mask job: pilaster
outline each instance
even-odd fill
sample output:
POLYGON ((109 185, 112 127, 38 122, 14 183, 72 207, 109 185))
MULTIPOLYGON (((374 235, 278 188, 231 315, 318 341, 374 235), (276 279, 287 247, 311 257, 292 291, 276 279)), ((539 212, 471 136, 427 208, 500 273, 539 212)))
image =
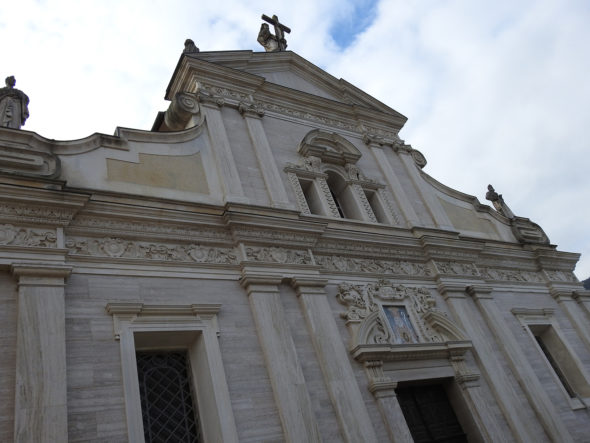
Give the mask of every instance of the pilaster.
POLYGON ((205 115, 206 125, 209 137, 211 149, 214 155, 219 177, 224 195, 227 201, 247 203, 247 199, 244 195, 243 190, 223 120, 220 108, 223 104, 223 99, 212 96, 201 94, 196 94, 202 105, 202 111, 205 115))
POLYGON ((377 442, 377 438, 352 369, 349 358, 331 311, 325 290, 326 280, 316 279, 305 279, 295 278, 292 282, 301 303, 306 322, 335 411, 338 418, 342 434, 346 442, 377 442))
POLYGON ((563 423, 531 366, 503 318, 491 295, 492 289, 488 287, 470 286, 465 290, 473 298, 478 309, 498 341, 502 344, 501 348, 507 359, 514 375, 520 383, 530 403, 540 420, 546 433, 554 441, 568 442, 573 441, 566 427, 563 423))
POLYGON ((286 441, 295 443, 300 442, 317 442, 321 441, 319 430, 314 414, 302 369, 298 359, 294 342, 289 330, 286 315, 280 299, 279 286, 281 279, 248 274, 242 277, 241 283, 248 293, 250 305, 271 382, 276 403, 280 416, 286 441))
POLYGON ((399 207, 402 212, 408 227, 418 226, 420 225, 419 220, 402 186, 392 168, 381 146, 371 143, 369 146, 378 166, 394 197, 399 207))
POLYGON ((384 376, 382 367, 383 361, 367 361, 364 365, 370 381, 369 389, 374 396, 381 416, 387 428, 390 440, 395 443, 414 443, 402 410, 396 395, 397 382, 392 381, 389 377, 384 376))
POLYGON ((248 132, 253 145, 254 149, 270 200, 271 206, 281 208, 290 208, 291 206, 288 199, 285 187, 280 175, 269 143, 261 121, 265 111, 250 103, 240 103, 239 110, 245 120, 248 132))
MULTIPOLYGON (((481 370, 512 431, 514 439, 519 442, 544 441, 546 436, 531 424, 527 425, 529 420, 523 409, 519 407, 521 400, 518 394, 511 388, 512 384, 511 375, 507 373, 494 355, 494 350, 489 339, 490 334, 485 324, 479 321, 479 314, 472 301, 466 297, 465 285, 458 283, 448 283, 439 281, 438 286, 454 316, 472 342, 474 354, 481 370)), ((481 298, 487 296, 491 297, 491 288, 480 287, 479 293, 481 298)), ((495 429, 500 426, 494 425, 495 429)))
POLYGON ((399 150, 398 154, 410 178, 414 184, 424 202, 425 206, 428 210, 437 227, 442 229, 455 230, 443 209, 435 194, 430 189, 426 189, 427 184, 422 178, 414 160, 410 152, 399 150))
POLYGON ((66 277, 71 273, 71 267, 57 263, 13 263, 10 270, 18 280, 17 343, 15 401, 15 421, 14 442, 64 442, 68 440, 67 423, 67 389, 66 366, 65 313, 64 286, 66 277))
POLYGON ((580 298, 579 294, 569 289, 562 289, 553 287, 550 292, 553 298, 558 302, 565 312, 576 330, 580 338, 590 351, 590 324, 588 321, 587 315, 581 310, 576 298, 580 298))

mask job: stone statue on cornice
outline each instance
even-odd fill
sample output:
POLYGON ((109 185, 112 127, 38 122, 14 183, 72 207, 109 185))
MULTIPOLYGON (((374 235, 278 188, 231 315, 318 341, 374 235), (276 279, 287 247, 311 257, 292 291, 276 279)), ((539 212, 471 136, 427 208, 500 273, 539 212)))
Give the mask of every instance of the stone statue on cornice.
POLYGON ((14 76, 10 76, 5 79, 6 86, 0 89, 0 126, 9 128, 18 129, 23 126, 29 115, 28 107, 29 101, 28 96, 21 91, 15 88, 16 81, 14 76))

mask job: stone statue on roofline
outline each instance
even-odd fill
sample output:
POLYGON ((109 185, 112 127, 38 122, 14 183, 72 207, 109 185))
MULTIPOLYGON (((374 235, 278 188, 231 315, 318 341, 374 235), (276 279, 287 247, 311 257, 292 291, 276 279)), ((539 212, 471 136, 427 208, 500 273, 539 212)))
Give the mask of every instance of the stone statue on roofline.
POLYGON ((28 96, 21 91, 15 88, 16 81, 14 76, 10 76, 5 79, 6 86, 0 89, 0 126, 15 129, 19 129, 22 127, 29 116, 28 106, 29 100, 28 96))
POLYGON ((291 29, 280 22, 277 16, 275 15, 271 18, 263 14, 261 18, 267 22, 262 24, 258 36, 257 41, 265 48, 266 52, 274 52, 285 51, 287 47, 287 43, 283 33, 290 33, 291 29), (273 25, 275 33, 274 35, 271 33, 268 22, 273 25))
POLYGON ((540 226, 527 218, 516 216, 514 214, 505 202, 501 194, 497 193, 491 184, 487 188, 488 190, 485 197, 488 200, 492 202, 497 212, 510 219, 510 223, 511 229, 517 240, 522 244, 545 245, 549 245, 550 243, 546 234, 540 226))
POLYGON ((501 214, 510 219, 515 217, 513 213, 505 202, 501 194, 500 195, 496 192, 490 183, 487 188, 488 190, 486 194, 485 198, 493 203, 495 209, 501 214))

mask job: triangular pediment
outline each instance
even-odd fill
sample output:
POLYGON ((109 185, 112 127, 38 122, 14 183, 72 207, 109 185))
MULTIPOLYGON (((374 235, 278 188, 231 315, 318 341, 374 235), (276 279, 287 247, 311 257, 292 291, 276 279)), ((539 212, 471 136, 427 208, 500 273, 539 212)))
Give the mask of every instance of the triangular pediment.
POLYGON ((273 53, 246 51, 218 51, 214 52, 201 52, 182 56, 168 88, 166 98, 171 99, 176 92, 187 89, 186 81, 192 76, 182 75, 181 71, 190 65, 197 73, 194 77, 198 79, 209 78, 219 86, 222 81, 238 88, 247 84, 253 91, 259 91, 263 88, 278 95, 289 95, 298 94, 312 96, 317 100, 335 102, 334 106, 348 106, 371 113, 385 114, 401 128, 407 119, 403 115, 344 80, 336 78, 292 51, 277 52, 273 53))

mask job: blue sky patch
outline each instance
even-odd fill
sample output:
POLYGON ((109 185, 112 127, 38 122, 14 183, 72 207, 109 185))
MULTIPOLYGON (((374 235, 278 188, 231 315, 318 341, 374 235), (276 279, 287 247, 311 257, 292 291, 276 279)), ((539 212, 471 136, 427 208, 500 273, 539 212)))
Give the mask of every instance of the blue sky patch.
POLYGON ((343 49, 347 48, 355 39, 357 35, 372 24, 376 16, 378 0, 353 0, 350 4, 346 5, 347 12, 340 14, 330 29, 330 34, 338 46, 343 49))

